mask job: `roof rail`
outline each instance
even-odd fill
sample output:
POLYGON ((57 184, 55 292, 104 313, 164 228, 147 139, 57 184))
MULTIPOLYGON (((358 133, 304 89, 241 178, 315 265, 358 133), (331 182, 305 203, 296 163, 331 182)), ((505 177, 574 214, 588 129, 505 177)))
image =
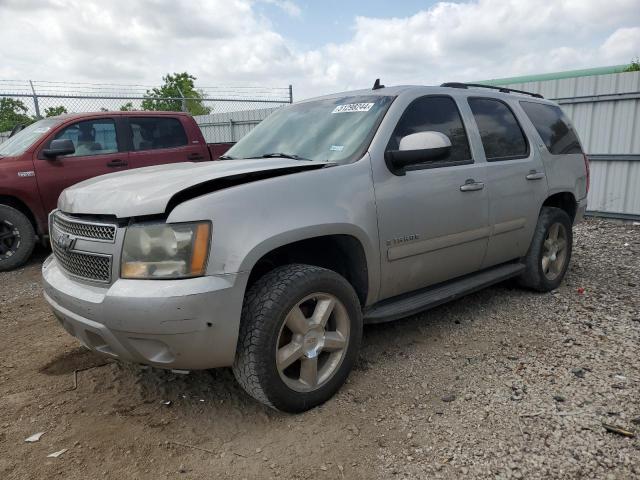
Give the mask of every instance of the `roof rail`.
POLYGON ((544 98, 541 94, 529 92, 526 91, 490 85, 471 83, 452 82, 448 82, 440 85, 441 87, 445 87, 467 89, 468 87, 472 87, 485 88, 490 89, 497 90, 503 93, 518 93, 522 94, 529 95, 536 98, 544 98))

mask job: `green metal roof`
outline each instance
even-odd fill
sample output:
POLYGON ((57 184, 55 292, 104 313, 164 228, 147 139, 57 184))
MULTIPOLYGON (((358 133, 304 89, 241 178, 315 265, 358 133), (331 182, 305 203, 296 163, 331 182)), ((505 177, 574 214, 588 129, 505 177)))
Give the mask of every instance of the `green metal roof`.
POLYGON ((623 72, 629 65, 620 65, 585 69, 551 73, 504 78, 478 81, 474 83, 493 85, 504 85, 529 82, 561 79, 597 75, 610 74, 623 72))

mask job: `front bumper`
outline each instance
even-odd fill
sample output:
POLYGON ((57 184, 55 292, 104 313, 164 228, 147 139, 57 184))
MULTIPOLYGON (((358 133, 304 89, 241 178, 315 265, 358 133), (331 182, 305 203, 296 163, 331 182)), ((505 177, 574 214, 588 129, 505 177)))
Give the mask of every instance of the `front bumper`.
POLYGON ((44 295, 63 327, 89 349, 117 359, 171 369, 191 370, 230 366, 234 359, 244 292, 248 274, 235 274, 176 280, 133 280, 119 279, 109 286, 92 285, 74 280, 65 274, 54 257, 50 256, 43 265, 44 295))

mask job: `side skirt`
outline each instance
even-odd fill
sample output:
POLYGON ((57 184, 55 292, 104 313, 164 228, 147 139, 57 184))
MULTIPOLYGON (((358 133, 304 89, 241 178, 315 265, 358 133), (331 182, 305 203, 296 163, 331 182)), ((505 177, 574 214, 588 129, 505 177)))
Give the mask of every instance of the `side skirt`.
POLYGON ((450 281, 430 287, 384 300, 364 310, 364 323, 369 324, 389 322, 427 310, 477 291, 491 285, 519 275, 526 267, 519 262, 503 264, 450 281))

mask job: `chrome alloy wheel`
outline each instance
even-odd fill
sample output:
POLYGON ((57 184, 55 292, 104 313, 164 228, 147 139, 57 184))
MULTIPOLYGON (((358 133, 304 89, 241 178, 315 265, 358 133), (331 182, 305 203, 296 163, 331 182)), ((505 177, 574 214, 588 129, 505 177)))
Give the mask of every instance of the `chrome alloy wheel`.
POLYGON ((318 292, 307 296, 294 306, 287 315, 280 331, 276 348, 276 365, 281 378, 289 388, 299 392, 309 392, 317 389, 327 382, 340 367, 348 346, 350 330, 350 321, 346 308, 334 295, 318 292))
POLYGON ((564 268, 567 257, 567 241, 568 235, 565 227, 562 223, 556 222, 550 226, 543 244, 542 261, 541 259, 543 273, 548 280, 552 281, 561 274, 564 268))

